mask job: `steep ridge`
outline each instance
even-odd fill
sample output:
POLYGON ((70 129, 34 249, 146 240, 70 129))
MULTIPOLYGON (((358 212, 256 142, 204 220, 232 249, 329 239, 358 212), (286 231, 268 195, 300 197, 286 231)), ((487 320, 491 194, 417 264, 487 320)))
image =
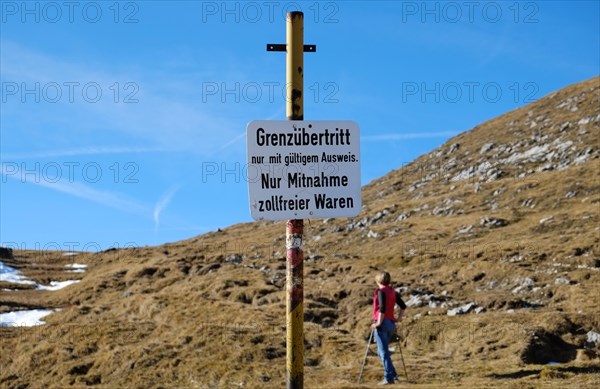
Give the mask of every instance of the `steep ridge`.
MULTIPOLYGON (((380 362, 371 355, 362 385, 355 384, 366 345, 374 273, 386 268, 410 307, 400 329, 411 387, 567 387, 590 388, 599 386, 600 319, 597 297, 600 293, 600 78, 594 78, 551 94, 531 104, 484 123, 452 139, 439 148, 363 187, 363 212, 354 219, 313 220, 305 222, 305 387, 309 388, 370 388, 380 377, 380 362)), ((0 388, 91 386, 110 388, 280 388, 285 380, 285 225, 282 221, 239 224, 187 240, 159 246, 80 254, 70 258, 54 252, 16 251, 10 264, 38 283, 65 279, 64 265, 74 261, 89 265, 80 282, 58 291, 40 291, 22 286, 16 291, 0 290, 1 311, 32 307, 59 308, 41 327, 0 327, 0 388)))

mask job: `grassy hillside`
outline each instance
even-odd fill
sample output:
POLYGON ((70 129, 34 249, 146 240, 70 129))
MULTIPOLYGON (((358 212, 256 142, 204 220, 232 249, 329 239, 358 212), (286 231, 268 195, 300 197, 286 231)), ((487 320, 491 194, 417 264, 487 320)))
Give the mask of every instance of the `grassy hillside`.
MULTIPOLYGON (((382 375, 379 359, 370 355, 361 386, 356 383, 369 332, 371 301, 376 271, 386 269, 410 306, 399 329, 410 382, 402 382, 395 387, 434 388, 594 388, 600 386, 600 345, 587 342, 588 331, 600 332, 600 78, 595 78, 550 94, 534 103, 484 123, 452 139, 439 148, 363 187, 363 210, 357 218, 305 221, 305 388, 373 388, 382 375)), ((0 388, 84 387, 124 388, 280 388, 285 384, 285 222, 258 222, 241 224, 186 240, 159 246, 65 256, 58 252, 15 251, 13 260, 2 260, 37 282, 48 283, 81 277, 81 282, 57 291, 41 291, 0 281, 0 310, 56 308, 62 309, 44 319, 48 324, 32 328, 0 327, 0 388), (65 273, 64 264, 75 262, 89 264, 86 273, 65 273)), ((398 352, 393 354, 397 370, 402 371, 398 352)))

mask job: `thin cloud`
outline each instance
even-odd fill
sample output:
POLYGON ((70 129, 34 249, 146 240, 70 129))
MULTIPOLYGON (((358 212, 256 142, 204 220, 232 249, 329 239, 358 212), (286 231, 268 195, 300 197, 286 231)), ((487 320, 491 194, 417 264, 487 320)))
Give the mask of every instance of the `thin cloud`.
MULTIPOLYGON (((210 156, 211 156, 230 147, 241 140, 245 138, 246 134, 246 131, 244 131, 235 137, 231 140, 222 145, 217 151, 210 154, 210 156)), ((265 119, 263 120, 276 120, 277 118, 281 118, 281 116, 285 113, 285 109, 279 109, 271 115, 269 116, 265 119)))
POLYGON ((409 140, 414 139, 442 138, 455 136, 459 134, 458 132, 450 131, 440 131, 438 132, 423 132, 401 133, 385 134, 375 135, 361 136, 361 140, 364 141, 378 142, 385 141, 409 140))
POLYGON ((271 115, 264 120, 273 120, 280 119, 280 120, 285 116, 286 110, 285 108, 281 108, 279 109, 271 115))
MULTIPOLYGON (((142 216, 146 216, 150 213, 148 207, 133 200, 128 199, 121 195, 112 192, 96 190, 86 185, 76 182, 69 182, 62 180, 53 182, 43 179, 35 181, 29 180, 24 182, 40 186, 77 197, 85 199, 102 205, 142 216)), ((2 164, 0 170, 3 177, 1 181, 6 182, 6 178, 22 181, 22 175, 20 170, 17 166, 15 170, 8 170, 6 165, 2 164)))
POLYGON ((153 153, 174 151, 163 148, 141 147, 81 147, 83 148, 78 148, 58 150, 52 150, 32 152, 3 153, 3 160, 19 160, 36 159, 55 158, 77 156, 102 155, 117 154, 153 153))
POLYGON ((160 216, 163 211, 169 204, 179 189, 180 188, 176 186, 171 188, 165 193, 163 195, 155 205, 153 215, 155 226, 155 232, 157 232, 160 225, 160 216))
MULTIPOLYGON (((246 136, 246 131, 244 131, 237 136, 220 147, 217 151, 222 151, 228 148, 242 139, 246 136)), ((214 153, 210 154, 212 155, 216 154, 214 153)))
MULTIPOLYGON (((0 167, 1 182, 4 184, 9 178, 16 181, 24 183, 28 183, 40 186, 72 196, 84 199, 98 204, 142 217, 145 219, 153 218, 155 225, 155 231, 158 231, 162 213, 170 203, 179 189, 178 186, 173 187, 162 196, 153 208, 147 204, 136 201, 120 194, 108 191, 103 191, 94 189, 87 185, 76 182, 69 182, 62 180, 55 182, 51 182, 44 180, 35 181, 31 180, 23 181, 22 174, 19 168, 11 164, 9 169, 6 164, 1 164, 0 167)), ((204 232, 212 228, 205 226, 197 226, 177 217, 170 216, 169 219, 171 226, 167 229, 163 229, 160 231, 183 231, 204 232)))
POLYGON ((70 139, 84 135, 98 137, 133 137, 136 142, 155 145, 170 150, 185 150, 203 154, 210 153, 226 139, 231 139, 232 131, 231 118, 214 112, 209 105, 202 105, 197 87, 198 74, 190 75, 175 86, 170 81, 174 76, 166 73, 150 75, 146 72, 121 70, 115 72, 99 67, 91 67, 88 63, 68 62, 52 54, 36 51, 11 41, 0 40, 3 50, 1 61, 3 78, 31 84, 36 83, 42 84, 51 83, 58 84, 63 92, 61 100, 56 105, 42 104, 17 104, 19 96, 15 96, 3 109, 3 126, 8 128, 28 122, 27 127, 17 131, 25 131, 21 136, 26 139, 29 134, 42 128, 52 128, 58 139, 70 139), (92 83, 102 92, 102 97, 97 103, 91 103, 83 97, 83 86, 92 83), (77 84, 75 92, 67 96, 66 82, 77 84), (114 91, 118 82, 119 94, 114 91))

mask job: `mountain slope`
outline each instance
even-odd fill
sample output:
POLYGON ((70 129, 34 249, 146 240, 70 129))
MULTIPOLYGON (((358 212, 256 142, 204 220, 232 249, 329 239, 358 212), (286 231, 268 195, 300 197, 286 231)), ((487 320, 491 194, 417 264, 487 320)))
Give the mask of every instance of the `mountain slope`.
MULTIPOLYGON (((365 348, 375 272, 386 268, 410 307, 401 326, 404 356, 413 387, 598 387, 600 368, 598 344, 587 342, 590 333, 600 333, 600 273, 600 78, 595 78, 550 94, 534 103, 484 123, 452 139, 439 148, 363 187, 363 212, 355 219, 312 220, 305 223, 305 387, 310 388, 371 387, 381 376, 379 360, 370 356, 362 385, 355 385, 365 348)), ((4 312, 19 307, 63 308, 46 319, 48 325, 31 328, 1 328, 0 388, 68 386, 196 388, 281 387, 285 380, 285 222, 260 222, 240 224, 188 240, 155 247, 134 248, 66 257, 58 253, 15 251, 15 259, 6 262, 39 283, 66 279, 64 264, 74 261, 90 265, 80 282, 55 292, 30 290, 0 291, 0 306, 4 312)), ((402 372, 398 355, 392 355, 398 369, 402 372)))

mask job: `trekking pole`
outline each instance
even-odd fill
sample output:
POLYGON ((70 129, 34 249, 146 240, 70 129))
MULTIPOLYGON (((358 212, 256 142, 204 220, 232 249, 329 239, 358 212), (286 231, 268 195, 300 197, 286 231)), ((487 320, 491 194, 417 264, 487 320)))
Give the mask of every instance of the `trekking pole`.
POLYGON ((369 350, 369 347, 375 330, 373 329, 372 329, 370 334, 363 362, 361 368, 358 380, 358 384, 360 384, 361 383, 363 371, 365 366, 369 350))
POLYGON ((401 343, 401 339, 402 338, 398 337, 398 341, 399 349, 403 366, 407 382, 408 381, 409 381, 406 368, 405 363, 403 356, 401 343))

